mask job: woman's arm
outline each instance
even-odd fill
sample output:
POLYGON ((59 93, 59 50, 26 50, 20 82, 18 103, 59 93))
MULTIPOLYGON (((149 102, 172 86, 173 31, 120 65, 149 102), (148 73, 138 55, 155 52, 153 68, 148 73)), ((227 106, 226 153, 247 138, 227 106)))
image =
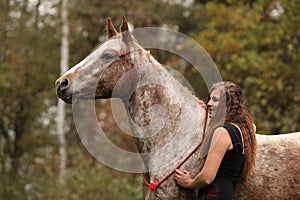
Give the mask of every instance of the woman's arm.
POLYGON ((233 148, 230 136, 228 132, 225 128, 221 127, 215 130, 212 140, 211 144, 211 149, 207 156, 205 163, 202 169, 199 174, 198 174, 193 178, 191 178, 190 174, 188 171, 184 170, 185 171, 176 170, 175 179, 179 185, 180 185, 185 188, 192 189, 198 189, 203 188, 208 185, 214 180, 217 173, 218 169, 227 150, 229 150, 233 148))

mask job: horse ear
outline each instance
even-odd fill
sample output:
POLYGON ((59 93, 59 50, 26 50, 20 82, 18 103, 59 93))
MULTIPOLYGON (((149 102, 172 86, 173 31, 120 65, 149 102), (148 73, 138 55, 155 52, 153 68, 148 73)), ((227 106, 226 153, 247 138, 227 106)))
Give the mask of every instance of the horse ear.
POLYGON ((121 28, 120 26, 121 32, 124 32, 129 30, 128 25, 128 24, 127 20, 125 16, 123 16, 122 19, 121 28))
POLYGON ((121 33, 123 42, 126 44, 128 44, 133 41, 133 38, 129 31, 128 23, 126 18, 124 15, 122 18, 122 22, 120 28, 121 33))
POLYGON ((117 30, 115 28, 112 23, 110 18, 108 18, 107 23, 107 38, 109 39, 118 34, 117 30))

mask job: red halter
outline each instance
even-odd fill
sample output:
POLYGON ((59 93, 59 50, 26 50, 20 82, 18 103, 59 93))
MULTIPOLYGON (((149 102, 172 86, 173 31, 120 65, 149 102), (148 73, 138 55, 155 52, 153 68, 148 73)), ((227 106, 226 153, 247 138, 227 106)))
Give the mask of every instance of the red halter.
POLYGON ((144 183, 148 186, 148 188, 151 192, 153 191, 162 183, 167 179, 174 173, 175 173, 175 170, 180 168, 195 152, 202 144, 204 140, 204 135, 203 138, 199 144, 198 144, 194 150, 189 153, 187 157, 184 158, 176 167, 176 168, 171 171, 164 177, 158 182, 148 182, 145 178, 143 173, 143 179, 144 183))

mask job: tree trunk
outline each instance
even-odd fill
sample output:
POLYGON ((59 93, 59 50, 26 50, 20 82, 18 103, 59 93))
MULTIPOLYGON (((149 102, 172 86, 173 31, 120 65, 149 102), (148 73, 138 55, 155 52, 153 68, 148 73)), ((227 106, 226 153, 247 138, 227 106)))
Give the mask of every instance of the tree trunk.
MULTIPOLYGON (((62 183, 64 183, 64 177, 66 173, 67 152, 66 151, 66 142, 64 129, 65 119, 65 105, 63 101, 59 99, 58 102, 57 109, 57 131, 59 143, 60 165, 60 173, 59 175, 61 184, 62 183)), ((68 68, 69 54, 69 32, 68 11, 68 0, 62 0, 61 16, 62 26, 61 47, 61 52, 60 69, 62 75, 68 68)))

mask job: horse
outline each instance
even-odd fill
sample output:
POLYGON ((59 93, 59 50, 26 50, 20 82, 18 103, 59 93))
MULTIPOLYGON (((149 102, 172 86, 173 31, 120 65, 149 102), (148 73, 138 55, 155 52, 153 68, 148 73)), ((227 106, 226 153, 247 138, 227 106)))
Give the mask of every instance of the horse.
MULTIPOLYGON (((201 157, 200 147, 204 138, 203 130, 205 113, 205 104, 197 98, 184 86, 177 80, 146 50, 141 47, 129 30, 127 20, 123 16, 119 33, 109 18, 107 22, 107 36, 108 40, 98 47, 88 56, 58 78, 55 83, 58 97, 67 103, 71 104, 78 99, 95 99, 118 98, 124 103, 134 138, 145 168, 143 172, 143 199, 197 199, 197 191, 185 189, 178 186, 175 181, 173 175, 176 168, 188 170, 194 177, 201 169, 205 160, 201 157)), ((280 136, 257 136, 258 143, 257 166, 252 178, 239 184, 236 191, 237 199, 286 199, 296 198, 300 196, 299 180, 299 157, 298 159, 300 133, 293 133, 280 136)))
POLYGON ((300 199, 300 160, 299 156, 300 150, 300 132, 293 132, 295 133, 290 133, 271 135, 264 135, 256 134, 257 144, 258 144, 255 170, 253 176, 249 179, 238 184, 236 190, 237 199, 245 200, 252 199, 250 200, 269 199, 283 200, 294 199, 300 199))

